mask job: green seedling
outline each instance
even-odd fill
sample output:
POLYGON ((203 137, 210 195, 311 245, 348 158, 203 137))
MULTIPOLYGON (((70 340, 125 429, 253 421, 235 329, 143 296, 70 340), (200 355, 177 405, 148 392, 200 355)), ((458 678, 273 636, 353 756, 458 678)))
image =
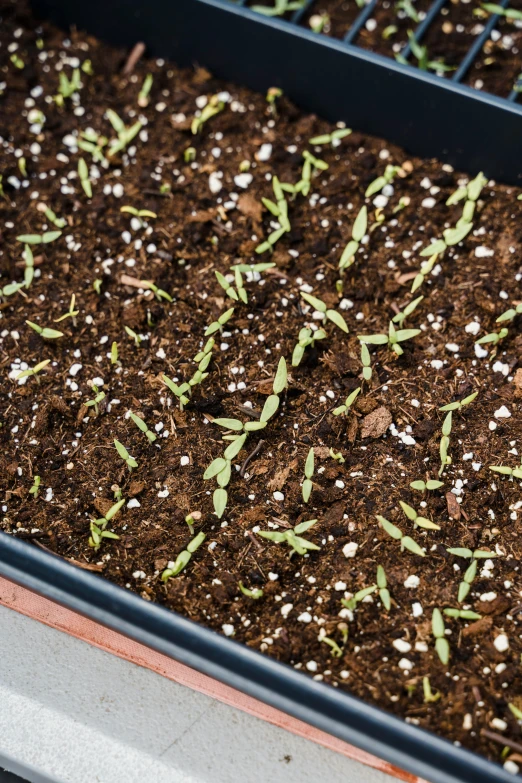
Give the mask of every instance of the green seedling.
POLYGON ((25 63, 19 55, 15 53, 14 53, 10 55, 10 60, 14 67, 20 70, 21 70, 25 67, 25 63))
POLYGON ((333 410, 333 415, 338 416, 347 412, 351 407, 362 390, 360 386, 350 393, 343 404, 333 410))
POLYGON ((243 283, 242 274, 236 265, 234 272, 234 274, 236 289, 230 284, 226 277, 216 270, 215 271, 215 275, 218 282, 225 292, 232 300, 237 301, 240 299, 243 303, 248 303, 248 296, 243 283))
POLYGON ((102 279, 96 279, 93 281, 92 286, 93 289, 97 295, 101 294, 102 279))
POLYGON ((27 243, 24 247, 24 260, 25 264, 24 275, 24 287, 29 288, 33 281, 34 277, 34 258, 33 253, 30 246, 27 243))
POLYGON ((430 520, 418 515, 415 509, 403 501, 399 501, 401 508, 408 519, 414 523, 414 528, 420 527, 429 530, 441 530, 440 526, 434 523, 430 520))
POLYGON ((459 401, 456 401, 445 405, 439 408, 440 411, 460 411, 464 407, 470 404, 477 396, 479 392, 475 392, 470 395, 459 401))
POLYGON ((387 164, 384 174, 378 177, 370 183, 365 192, 365 197, 369 198, 378 193, 387 185, 392 183, 396 175, 400 173, 403 170, 398 166, 387 164))
POLYGON ((75 294, 72 293, 68 311, 65 314, 54 320, 55 323, 60 322, 68 318, 72 318, 73 325, 76 325, 76 316, 79 314, 79 310, 75 310, 75 294))
POLYGON ((417 24, 420 22, 420 18, 418 12, 413 4, 412 0, 398 0, 395 5, 396 10, 403 11, 405 15, 417 24))
POLYGON ((265 99, 269 107, 269 111, 275 116, 277 116, 277 100, 283 96, 283 90, 277 87, 270 87, 267 91, 265 99))
POLYGON ((447 552, 456 556, 469 559, 473 558, 476 559, 488 559, 498 557, 498 555, 496 552, 487 550, 479 549, 472 550, 468 548, 460 547, 455 548, 447 548, 447 552))
POLYGON ((462 610, 454 608, 445 608, 443 611, 444 614, 449 617, 454 619, 475 620, 479 620, 483 617, 479 613, 469 610, 462 610))
MULTIPOLYGON (((419 69, 425 71, 431 70, 437 72, 448 72, 456 69, 452 66, 448 66, 441 59, 431 60, 429 59, 427 47, 419 44, 413 31, 409 30, 408 33, 409 43, 412 54, 415 58, 419 69)), ((400 63, 408 66, 408 62, 404 56, 400 54, 396 54, 395 59, 400 63)))
POLYGON ((57 239, 62 235, 62 231, 51 231, 40 234, 24 234, 16 237, 17 241, 21 242, 28 245, 48 244, 51 243, 57 239))
POLYGON ((312 177, 316 175, 319 171, 324 171, 329 168, 328 164, 324 161, 314 156, 306 150, 303 153, 304 162, 302 169, 301 180, 294 186, 294 193, 300 193, 306 197, 310 192, 312 177))
POLYGON ((305 292, 301 291, 301 297, 317 311, 323 314, 325 318, 333 323, 339 328, 347 334, 349 331, 348 327, 342 315, 335 310, 329 309, 323 301, 305 292))
POLYGON ((500 323, 508 321, 512 321, 517 315, 522 314, 522 303, 518 303, 515 308, 511 308, 506 311, 497 318, 495 322, 500 323))
POLYGON ((120 213, 127 213, 138 219, 143 229, 147 225, 143 218, 149 218, 153 219, 157 218, 157 214, 149 210, 145 209, 138 209, 129 205, 125 205, 120 208, 120 213))
POLYGON ((224 313, 220 315, 218 319, 208 326, 203 336, 207 337, 213 334, 218 331, 221 331, 224 325, 229 321, 232 316, 234 312, 234 308, 230 308, 224 313))
POLYGON ((433 610, 432 617, 432 632, 435 639, 435 648, 440 661, 445 665, 447 665, 449 661, 450 653, 449 643, 445 637, 445 627, 443 618, 440 610, 436 608, 433 610))
POLYGON ((316 329, 314 332, 311 328, 305 327, 300 330, 297 344, 295 345, 292 356, 292 366, 297 367, 301 362, 307 347, 314 347, 315 341, 324 339, 327 337, 326 332, 322 329, 316 329))
POLYGON ((255 600, 258 600, 263 597, 264 593, 262 589, 255 589, 251 590, 247 588, 243 585, 242 581, 239 581, 239 588, 242 594, 246 596, 255 600))
POLYGON ((22 157, 18 159, 18 167, 21 174, 23 178, 27 177, 27 162, 25 158, 26 157, 22 157))
POLYGON ((150 92, 153 82, 153 76, 149 72, 146 76, 143 82, 142 86, 138 95, 137 103, 141 108, 145 108, 149 103, 149 96, 150 92))
POLYGON ((505 8, 500 5, 492 3, 481 3, 481 8, 491 14, 502 16, 509 20, 518 21, 522 20, 522 11, 511 8, 505 8))
POLYGON ((85 152, 91 154, 94 162, 101 163, 105 163, 105 158, 103 150, 106 146, 108 142, 107 137, 97 133, 92 129, 89 129, 81 131, 77 143, 78 148, 85 152))
POLYGON ((226 104, 219 97, 218 95, 212 95, 209 99, 206 105, 202 110, 199 116, 193 118, 191 126, 191 130, 194 136, 201 131, 206 122, 224 110, 226 104))
POLYGON ((410 483, 410 487, 415 490, 423 492, 429 491, 433 491, 443 486, 445 483, 438 480, 428 479, 427 481, 419 480, 414 481, 410 483))
POLYGON ((401 547, 401 551, 407 550, 414 554, 422 557, 426 556, 424 551, 410 536, 405 536, 399 528, 391 523, 383 517, 377 514, 377 519, 381 526, 388 535, 394 539, 400 541, 401 547))
POLYGON ((141 342, 141 338, 140 335, 135 332, 134 330, 129 327, 125 325, 124 328, 129 337, 133 339, 136 346, 138 348, 141 342))
POLYGON ((59 74, 59 79, 58 94, 54 96, 54 100, 58 106, 64 106, 64 100, 72 97, 74 93, 78 92, 82 87, 79 68, 73 69, 71 78, 70 80, 62 70, 59 74))
POLYGON ((119 536, 110 531, 106 530, 108 524, 116 515, 125 503, 125 499, 121 499, 108 510, 104 517, 90 521, 90 532, 91 534, 88 543, 95 551, 98 551, 104 539, 119 540, 119 536))
POLYGON ((515 718, 519 723, 522 722, 522 710, 520 709, 515 705, 511 703, 508 703, 508 707, 510 711, 515 718))
POLYGON ((480 345, 487 344, 491 344, 495 346, 508 335, 509 331, 506 327, 502 327, 498 332, 489 333, 477 340, 476 344, 480 345))
POLYGON ((119 363, 119 359, 118 344, 116 341, 113 341, 111 347, 110 357, 112 366, 113 365, 115 365, 119 363))
POLYGON ((353 612, 356 608, 358 603, 362 602, 366 597, 374 593, 378 589, 376 584, 375 584, 360 590, 361 591, 356 592, 350 599, 341 599, 341 604, 346 608, 353 612))
POLYGON ((363 343, 375 345, 387 345, 396 355, 401 356, 404 352, 400 344, 405 341, 413 338, 417 336, 421 333, 421 329, 404 329, 396 330, 392 321, 390 321, 388 334, 358 335, 358 339, 363 343))
POLYGON ((41 479, 39 475, 35 475, 33 479, 33 484, 29 490, 29 494, 33 495, 35 499, 36 497, 37 499, 40 489, 41 479))
POLYGON ((16 376, 15 380, 18 381, 26 377, 35 377, 38 383, 40 382, 38 375, 42 370, 50 364, 51 360, 46 360, 41 361, 33 367, 22 371, 16 376))
POLYGON ((180 409, 183 410, 184 408, 190 401, 186 394, 190 392, 190 388, 188 383, 184 383, 178 386, 174 381, 164 374, 162 377, 163 382, 172 393, 179 401, 180 409))
POLYGON ((435 703, 441 698, 441 694, 438 690, 433 691, 430 684, 429 677, 425 676, 423 678, 423 689, 424 703, 435 703))
POLYGON ((391 610, 391 599, 389 591, 387 585, 387 580, 385 572, 383 567, 380 564, 377 569, 376 579, 379 597, 383 605, 388 612, 391 610))
POLYGON ((197 152, 196 151, 195 147, 191 146, 189 146, 184 150, 183 157, 185 163, 190 163, 194 161, 195 161, 197 152))
POLYGON ((78 162, 78 175, 83 189, 88 198, 92 198, 92 184, 89 175, 88 167, 84 159, 80 158, 78 162))
POLYGON ((382 36, 383 40, 388 40, 392 38, 398 31, 399 28, 395 25, 394 24, 386 26, 382 32, 382 36))
POLYGON ((315 467, 314 454, 314 450, 312 446, 308 453, 304 470, 305 478, 302 485, 302 496, 305 503, 309 501, 313 487, 312 479, 314 474, 315 467))
POLYGON ((414 279, 412 284, 411 293, 413 293, 423 284, 425 280, 432 271, 434 267, 439 255, 438 253, 434 253, 429 259, 421 264, 421 267, 418 273, 414 279))
POLYGON ((316 524, 318 520, 314 519, 300 523, 294 527, 283 532, 277 531, 258 531, 257 535, 276 543, 281 543, 285 542, 291 549, 291 556, 295 553, 300 555, 304 555, 309 551, 319 551, 320 547, 306 539, 302 538, 301 534, 306 532, 316 524))
POLYGON ((135 424, 146 436, 150 443, 154 442, 157 438, 157 436, 149 430, 144 420, 132 412, 129 412, 129 416, 135 424))
MULTIPOLYGON (((276 175, 272 179, 272 184, 275 200, 275 202, 270 199, 262 198, 262 203, 278 220, 280 227, 271 233, 265 241, 256 247, 256 253, 260 254, 272 249, 275 244, 291 227, 288 216, 288 203, 284 195, 286 184, 280 182, 276 175)), ((292 185, 292 192, 296 192, 292 185)))
POLYGON ((112 109, 108 109, 106 113, 108 119, 117 135, 117 139, 109 142, 109 150, 106 157, 111 157, 125 149, 141 130, 143 126, 141 121, 138 121, 131 126, 127 127, 118 115, 112 109))
POLYGON ((488 559, 496 557, 498 553, 479 549, 472 551, 471 549, 457 547, 459 548, 448 548, 447 552, 456 556, 473 560, 465 572, 462 580, 459 585, 457 602, 462 603, 466 598, 470 591, 472 583, 476 576, 479 559, 488 559))
POLYGON ((151 290, 155 296, 158 301, 165 300, 171 303, 173 300, 170 294, 163 290, 159 288, 153 281, 147 280, 140 281, 142 287, 146 290, 151 290))
POLYGON ((26 320, 26 324, 44 339, 57 339, 64 336, 62 332, 46 327, 42 327, 35 323, 28 320, 26 320))
POLYGON ((318 637, 318 641, 327 644, 331 649, 331 654, 333 658, 339 658, 343 656, 343 651, 336 641, 326 635, 324 628, 321 628, 318 637))
POLYGON ((361 343, 361 353, 362 373, 363 379, 367 382, 371 381, 372 376, 371 357, 368 349, 366 343, 361 343))
POLYGON ((502 475, 508 475, 512 482, 513 478, 522 479, 522 461, 520 467, 513 468, 506 466, 489 466, 489 469, 493 471, 502 475))
POLYGON ((301 9, 304 5, 305 0, 275 0, 274 6, 252 5, 251 9, 256 12, 270 17, 282 16, 287 13, 301 9))
POLYGON ((3 299, 9 297, 22 290, 25 285, 21 283, 17 283, 13 282, 13 283, 8 284, 2 288, 0 288, 0 295, 3 299))
POLYGON ((335 461, 340 463, 338 464, 344 464, 345 462, 345 458, 343 457, 341 452, 335 452, 333 448, 329 448, 329 456, 335 461))
POLYGON ((94 408, 95 414, 97 417, 99 414, 99 407, 101 402, 106 398, 106 394, 102 391, 94 384, 92 384, 92 390, 94 393, 94 398, 85 402, 84 404, 87 408, 92 407, 94 408))
POLYGON ((131 457, 129 453, 122 443, 115 438, 114 445, 118 454, 128 467, 131 472, 133 468, 138 468, 138 464, 135 459, 131 457))
POLYGON ((309 139, 310 145, 319 146, 330 144, 335 146, 344 138, 352 134, 352 130, 348 128, 341 128, 343 129, 338 129, 328 134, 323 134, 309 139))
POLYGON ((444 419, 442 427, 442 434, 439 449, 441 465, 438 476, 441 476, 446 466, 451 465, 452 464, 452 460, 448 453, 450 441, 449 435, 450 436, 452 428, 452 411, 449 411, 444 419))
POLYGON ((54 225, 59 229, 66 227, 67 221, 63 218, 59 218, 52 209, 41 204, 37 206, 40 212, 41 211, 47 220, 54 225))
POLYGON ((321 33, 324 29, 328 30, 330 25, 330 17, 328 13, 323 11, 322 13, 312 15, 310 18, 309 23, 311 30, 316 33, 321 33))
POLYGON ((343 271, 351 266, 355 261, 355 255, 366 232, 368 223, 367 212, 367 207, 364 205, 360 210, 353 224, 351 232, 351 239, 344 249, 339 262, 339 269, 343 271))
POLYGON ((417 298, 411 302, 400 312, 395 315, 392 319, 393 323, 399 324, 398 325, 401 330, 406 319, 406 318, 412 314, 424 297, 422 295, 417 298))
POLYGON ((178 575, 181 571, 185 569, 192 557, 195 551, 199 548, 206 538, 206 534, 201 532, 187 544, 186 549, 179 554, 174 562, 169 562, 167 567, 161 575, 161 580, 165 583, 172 577, 178 575))

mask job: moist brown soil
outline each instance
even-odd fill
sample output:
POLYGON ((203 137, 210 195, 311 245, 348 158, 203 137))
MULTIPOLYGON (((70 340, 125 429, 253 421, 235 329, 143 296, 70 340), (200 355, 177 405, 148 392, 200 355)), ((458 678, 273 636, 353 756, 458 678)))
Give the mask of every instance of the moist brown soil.
POLYGON ((509 95, 522 71, 522 25, 519 21, 517 25, 509 20, 501 19, 496 28, 501 37, 495 41, 489 39, 484 45, 481 53, 468 73, 467 83, 474 87, 505 97, 509 95))
POLYGON ((343 39, 349 30, 351 26, 362 10, 354 0, 320 0, 317 2, 313 3, 309 12, 304 16, 302 24, 307 27, 310 27, 310 19, 316 15, 325 13, 328 14, 329 22, 321 33, 339 39, 343 39))
MULTIPOLYGON (((338 146, 315 150, 330 166, 314 179, 311 194, 289 202, 290 231, 278 242, 271 258, 277 266, 258 281, 246 282, 249 304, 235 304, 235 313, 217 340, 208 376, 182 412, 160 379, 164 373, 181 381, 192 376, 206 327, 230 306, 213 272, 227 273, 232 263, 260 261, 254 249, 272 229, 260 197, 272 197, 270 177, 297 183, 309 138, 333 128, 281 98, 274 115, 263 96, 218 81, 202 68, 183 70, 160 61, 139 61, 129 77, 121 73, 128 53, 109 48, 80 33, 67 37, 45 24, 40 30, 21 4, 4 3, 1 24, 0 170, 5 196, 0 199, 0 285, 23 280, 22 246, 17 235, 55 229, 36 208, 42 202, 68 221, 60 239, 34 248, 36 276, 29 289, 1 300, 0 494, 1 528, 251 647, 500 762, 503 746, 520 742, 520 729, 507 703, 522 705, 521 678, 520 482, 491 473, 488 465, 519 465, 521 444, 521 322, 516 318, 502 344, 477 358, 474 340, 496 329, 495 317, 520 300, 522 209, 514 190, 492 182, 483 189, 472 234, 447 252, 419 292, 424 298, 405 326, 423 331, 405 344, 400 358, 381 346, 372 349, 373 380, 362 383, 358 335, 387 331, 390 317, 411 300, 410 287, 422 260, 418 252, 459 218, 462 205, 446 206, 446 199, 465 178, 437 161, 411 158, 395 146, 355 131, 338 146), (212 511, 213 481, 203 482, 203 471, 224 449, 213 416, 256 419, 269 393, 280 356, 290 359, 300 329, 313 318, 300 297, 302 286, 344 314, 350 335, 329 324, 327 335, 291 373, 279 412, 261 433, 253 433, 237 460, 237 467, 263 441, 242 475, 234 469, 226 512, 219 521, 212 511), (89 127, 112 136, 105 112, 111 107, 128 125, 141 116, 147 127, 120 158, 91 170, 93 198, 85 196, 76 174, 80 154, 74 148, 74 134, 89 127), (383 208, 384 222, 371 233, 337 293, 338 263, 368 185, 390 163, 405 166, 383 208), (453 607, 467 562, 448 553, 448 546, 494 550, 501 556, 480 565, 465 605, 483 617, 475 622, 445 618, 452 658, 443 666, 435 652, 430 620, 434 608, 453 607), (438 476, 442 405, 475 392, 477 399, 455 415, 450 450, 453 463, 443 473, 444 487, 425 496, 410 489, 410 481, 438 476), (306 536, 321 548, 303 557, 257 535, 256 530, 283 530, 311 517, 319 520, 306 536), (208 536, 183 572, 163 585, 160 573, 192 539, 183 517, 200 511, 195 528, 208 536), (89 547, 89 523, 113 504, 116 487, 127 503, 110 524, 120 540, 106 541, 98 552, 89 547), (388 613, 375 595, 347 614, 340 600, 374 583, 377 565, 384 566, 393 603, 388 613), (232 98, 195 138, 189 131, 198 98, 227 90, 232 98), (67 74, 90 58, 94 75, 83 74, 78 103, 54 103, 61 66, 67 74), (377 513, 396 523, 426 549, 425 558, 406 552, 378 526, 377 513), (415 530, 399 508, 402 499, 439 524, 441 531, 415 530), (305 458, 313 445, 316 457, 313 493, 305 506, 301 494, 305 458), (120 207, 128 204, 157 213, 147 230, 134 228, 120 207), (361 384, 363 390, 349 416, 334 417, 331 409, 361 384), (63 331, 64 338, 45 341, 25 324, 28 320, 63 331), (152 445, 125 414, 138 412, 158 437, 152 445), (117 437, 139 463, 130 474, 112 445, 117 437), (38 376, 20 384, 16 373, 48 358, 52 361, 38 376), (154 76, 149 106, 136 106, 145 74, 154 76), (139 287, 139 280, 150 280, 173 297, 172 304, 139 287), (97 413, 84 404, 93 398, 92 381, 107 393, 97 413), (74 293, 79 314, 56 325, 74 293), (437 702, 424 702, 422 677, 441 695, 437 702), (31 107, 46 115, 41 129, 27 121, 31 107), (323 631, 341 647, 341 658, 319 639, 323 631), (237 178, 242 161, 250 161, 252 182, 237 178), (240 593, 239 582, 264 594, 256 601, 240 593), (138 348, 124 331, 125 325, 144 337, 138 348), (194 163, 185 164, 183 154, 190 145, 197 149, 194 163), (36 474, 42 478, 38 497, 28 494, 36 474), (119 345, 119 365, 109 361, 112 341, 119 345), (9 59, 14 50, 25 66, 18 70, 9 59), (411 200, 405 210, 392 212, 404 196, 411 200), (342 464, 329 457, 329 449, 342 453, 342 464), (222 182, 219 193, 211 192, 209 180, 222 182), (341 622, 350 626, 344 643, 341 622)), ((372 224, 377 207, 366 199, 372 224)))

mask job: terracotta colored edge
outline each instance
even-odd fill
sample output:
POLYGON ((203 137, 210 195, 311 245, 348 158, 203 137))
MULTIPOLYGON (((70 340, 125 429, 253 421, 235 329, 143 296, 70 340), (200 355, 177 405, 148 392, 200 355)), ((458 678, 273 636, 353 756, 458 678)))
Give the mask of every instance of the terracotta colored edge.
POLYGON ((421 779, 353 746, 211 678, 193 669, 74 612, 0 576, 0 604, 8 608, 128 661, 153 671, 173 681, 209 696, 304 738, 308 739, 349 758, 381 771, 406 783, 427 783, 421 779))

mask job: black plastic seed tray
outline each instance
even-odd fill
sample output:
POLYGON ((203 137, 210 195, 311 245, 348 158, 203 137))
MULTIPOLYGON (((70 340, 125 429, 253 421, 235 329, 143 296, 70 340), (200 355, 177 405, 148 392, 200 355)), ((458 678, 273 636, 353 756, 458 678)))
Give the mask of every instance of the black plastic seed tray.
MULTIPOLYGON (((198 61, 218 75, 260 90, 279 85, 296 103, 333 121, 343 120, 355 128, 387 138, 420 155, 435 155, 469 171, 483 170, 490 176, 515 183, 522 172, 522 108, 513 101, 503 100, 417 70, 360 49, 353 42, 378 0, 366 6, 343 43, 296 26, 297 15, 292 22, 270 19, 223 0, 114 0, 109 4, 100 0, 80 3, 69 0, 33 0, 37 13, 64 26, 74 25, 113 43, 129 46, 143 40, 151 53, 187 64, 198 61)), ((506 783, 514 778, 499 766, 322 683, 179 616, 11 536, 0 534, 0 574, 34 591, 385 760, 432 783, 506 783)), ((423 24, 428 25, 431 11, 423 24)))
MULTIPOLYGON (((357 47, 358 35, 380 0, 372 0, 364 6, 343 40, 334 39, 298 25, 314 0, 305 0, 305 6, 294 13, 290 21, 264 16, 244 7, 245 0, 234 3, 226 0, 113 0, 109 5, 103 0, 82 3, 71 0, 32 0, 35 10, 63 26, 73 24, 110 42, 124 46, 143 40, 153 55, 172 58, 180 64, 200 63, 219 76, 262 91, 274 86, 280 87, 301 107, 332 121, 344 120, 349 126, 399 144, 412 154, 438 158, 473 174, 483 169, 487 176, 512 184, 522 184, 522 105, 518 104, 519 94, 515 89, 506 100, 461 84, 499 18, 493 14, 455 72, 444 78, 357 47)), ((448 0, 435 0, 415 32, 416 40, 421 41, 448 0)), ((410 57, 410 48, 406 47, 402 56, 410 57)), ((507 7, 509 0, 500 0, 499 5, 507 7)))

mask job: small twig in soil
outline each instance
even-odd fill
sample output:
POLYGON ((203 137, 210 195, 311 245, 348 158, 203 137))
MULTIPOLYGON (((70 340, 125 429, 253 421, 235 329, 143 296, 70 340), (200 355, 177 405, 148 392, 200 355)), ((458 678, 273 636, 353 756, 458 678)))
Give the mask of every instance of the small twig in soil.
POLYGON ((131 74, 134 69, 137 63, 144 53, 146 48, 144 42, 138 42, 134 46, 129 55, 122 70, 123 75, 127 76, 131 74))
POLYGON ((522 753, 522 744, 521 744, 495 732, 493 732, 487 729, 481 729, 480 734, 488 739, 494 742, 501 744, 521 753, 522 753))
POLYGON ((239 473, 240 477, 244 477, 245 472, 248 465, 251 460, 258 454, 265 442, 264 440, 260 440, 256 446, 252 451, 245 459, 240 469, 239 473))

